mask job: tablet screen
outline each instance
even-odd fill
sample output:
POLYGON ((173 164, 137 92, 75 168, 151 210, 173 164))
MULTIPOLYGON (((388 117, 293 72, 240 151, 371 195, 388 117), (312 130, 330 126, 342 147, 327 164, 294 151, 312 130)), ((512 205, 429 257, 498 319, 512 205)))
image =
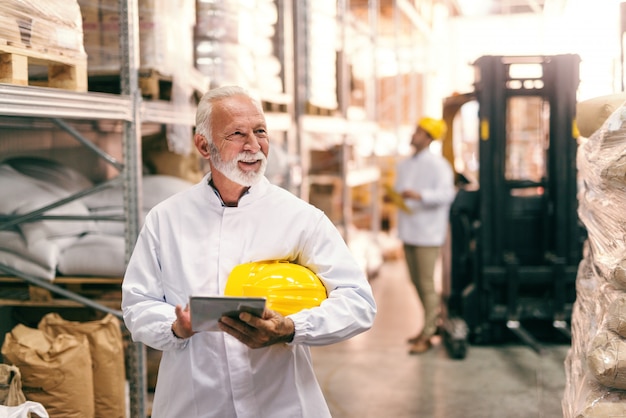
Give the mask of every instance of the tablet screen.
POLYGON ((261 316, 265 306, 266 298, 244 297, 214 296, 192 296, 190 299, 190 309, 192 328, 195 331, 219 331, 217 323, 221 316, 226 316, 237 317, 240 312, 248 312, 257 316, 261 316))

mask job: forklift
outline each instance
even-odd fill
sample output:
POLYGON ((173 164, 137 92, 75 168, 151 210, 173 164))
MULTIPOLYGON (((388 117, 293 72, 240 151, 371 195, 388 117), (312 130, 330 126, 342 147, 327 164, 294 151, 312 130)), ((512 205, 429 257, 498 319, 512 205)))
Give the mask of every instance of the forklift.
POLYGON ((451 358, 465 359, 469 344, 499 344, 509 340, 522 341, 540 354, 543 341, 559 342, 571 340, 570 324, 572 308, 576 296, 575 283, 586 234, 577 214, 577 179, 576 158, 578 139, 575 117, 580 58, 575 54, 548 56, 482 56, 474 62, 475 73, 474 92, 451 96, 444 101, 443 117, 449 127, 442 145, 443 154, 455 168, 458 192, 450 210, 450 234, 444 257, 441 331, 444 344, 451 358), (470 140, 462 134, 470 130, 470 140))

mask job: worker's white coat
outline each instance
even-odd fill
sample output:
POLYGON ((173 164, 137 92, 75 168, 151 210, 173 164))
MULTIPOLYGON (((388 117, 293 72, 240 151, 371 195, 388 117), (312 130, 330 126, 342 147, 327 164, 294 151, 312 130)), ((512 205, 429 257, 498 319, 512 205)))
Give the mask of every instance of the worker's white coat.
POLYGON ((402 242, 417 246, 440 246, 444 243, 448 228, 449 210, 456 193, 454 185, 454 176, 451 166, 443 157, 434 154, 426 148, 410 158, 404 160, 398 164, 394 189, 399 193, 409 189, 421 194, 422 200, 405 199, 405 203, 411 211, 411 213, 398 210, 398 235, 402 242))
POLYGON ((238 207, 224 207, 205 177, 203 181, 157 205, 147 216, 128 266, 123 284, 122 308, 125 322, 134 340, 163 351, 152 411, 153 418, 196 417, 329 417, 330 413, 314 375, 309 346, 336 343, 367 330, 373 323, 376 307, 368 281, 335 227, 321 211, 264 179, 252 187, 241 199, 238 207), (222 295, 229 272, 238 264, 254 261, 278 259, 291 261, 308 267, 318 275, 327 289, 328 297, 320 307, 292 314, 296 332, 292 343, 275 345, 260 349, 251 349, 223 332, 201 332, 186 340, 178 339, 171 333, 171 325, 175 319, 174 305, 187 305, 190 295, 222 295))

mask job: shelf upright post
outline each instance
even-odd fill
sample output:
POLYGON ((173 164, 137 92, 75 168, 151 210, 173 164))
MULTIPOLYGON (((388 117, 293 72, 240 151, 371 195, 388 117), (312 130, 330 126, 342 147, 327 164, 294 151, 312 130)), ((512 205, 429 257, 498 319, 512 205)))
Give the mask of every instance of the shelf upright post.
POLYGON ((308 96, 307 85, 307 57, 309 53, 308 37, 307 35, 309 31, 308 25, 307 12, 310 2, 309 0, 295 1, 292 4, 293 20, 292 18, 293 30, 294 63, 293 68, 294 77, 293 98, 294 103, 293 107, 296 135, 297 152, 299 153, 303 180, 300 189, 300 197, 308 201, 309 200, 310 186, 309 178, 310 160, 309 147, 304 136, 304 130, 302 124, 302 117, 305 112, 305 104, 308 96))
MULTIPOLYGON (((397 74, 394 77, 394 87, 396 94, 394 94, 394 121, 396 137, 395 148, 397 153, 401 142, 400 138, 403 133, 400 128, 403 123, 402 116, 402 110, 403 106, 402 95, 397 92, 403 92, 403 89, 400 71, 398 70, 397 74)), ((394 45, 396 65, 399 69, 401 63, 399 55, 400 47, 400 34, 401 16, 398 3, 398 0, 393 0, 394 45)))
MULTIPOLYGON (((347 16, 350 0, 338 0, 338 21, 341 33, 340 38, 340 48, 338 56, 339 60, 337 67, 338 69, 338 79, 339 107, 341 116, 346 119, 348 115, 348 110, 350 99, 350 81, 349 79, 346 47, 347 43, 347 29, 348 21, 347 16)), ((352 219, 352 191, 347 182, 349 158, 349 153, 348 132, 344 131, 341 135, 341 174, 342 212, 341 221, 344 238, 348 243, 352 219)))
MULTIPOLYGON (((377 87, 378 73, 378 65, 377 61, 378 51, 379 14, 380 5, 379 0, 368 0, 368 18, 370 29, 369 38, 372 51, 371 61, 372 69, 372 75, 367 83, 365 91, 367 96, 365 105, 367 118, 371 121, 378 122, 378 102, 379 100, 377 87)), ((375 237, 378 237, 381 225, 381 203, 379 200, 380 190, 379 181, 373 181, 371 185, 372 206, 371 211, 371 229, 375 237)), ((379 139, 376 132, 375 144, 379 139)))
MULTIPOLYGON (((120 22, 120 63, 121 91, 123 95, 129 96, 132 116, 129 120, 124 122, 123 142, 124 154, 124 169, 122 173, 124 180, 124 201, 126 221, 125 227, 126 259, 127 264, 139 233, 141 198, 141 98, 138 81, 139 61, 139 38, 138 34, 139 24, 138 0, 119 0, 120 22)), ((127 369, 130 391, 130 415, 134 418, 146 418, 145 401, 147 396, 146 373, 146 349, 143 344, 130 342, 127 352, 127 369)))
MULTIPOLYGON (((296 109, 294 101, 296 85, 295 76, 296 78, 294 58, 295 54, 294 41, 294 5, 292 1, 286 0, 276 0, 278 11, 278 18, 277 31, 278 35, 277 50, 277 54, 282 65, 282 79, 284 87, 284 93, 292 99, 287 106, 287 110, 290 118, 289 128, 286 133, 286 150, 289 156, 296 156, 300 161, 300 148, 297 142, 299 136, 296 127, 296 109)), ((301 196, 300 192, 302 185, 303 172, 300 166, 290 165, 290 174, 288 177, 286 187, 294 194, 301 196)))
POLYGON ((372 121, 378 122, 378 96, 377 85, 379 77, 378 74, 378 63, 377 59, 378 55, 379 10, 380 7, 379 0, 368 0, 368 20, 370 28, 369 38, 371 50, 371 65, 372 75, 366 82, 365 90, 366 94, 365 106, 367 118, 372 121))

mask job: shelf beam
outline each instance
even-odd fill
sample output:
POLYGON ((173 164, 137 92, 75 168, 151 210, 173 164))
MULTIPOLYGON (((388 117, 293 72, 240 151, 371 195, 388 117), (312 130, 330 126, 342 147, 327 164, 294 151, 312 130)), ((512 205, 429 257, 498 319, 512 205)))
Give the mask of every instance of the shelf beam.
POLYGON ((75 92, 59 89, 30 86, 23 86, 0 83, 0 113, 4 116, 22 116, 71 119, 105 120, 105 119, 131 121, 133 115, 130 109, 130 98, 126 96, 96 93, 75 92))

